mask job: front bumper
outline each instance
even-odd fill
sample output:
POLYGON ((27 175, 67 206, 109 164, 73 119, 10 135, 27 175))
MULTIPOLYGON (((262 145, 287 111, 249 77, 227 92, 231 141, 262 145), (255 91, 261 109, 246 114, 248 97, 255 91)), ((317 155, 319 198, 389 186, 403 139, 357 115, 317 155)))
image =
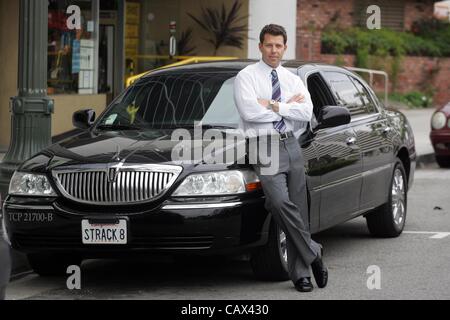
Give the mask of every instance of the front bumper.
POLYGON ((437 156, 450 156, 450 130, 446 130, 448 131, 432 131, 430 135, 430 137, 433 147, 437 156))
POLYGON ((241 198, 231 198, 200 203, 166 202, 147 211, 134 212, 127 207, 127 212, 100 206, 96 211, 84 211, 73 209, 77 206, 68 207, 58 200, 42 199, 8 198, 4 206, 6 229, 13 248, 24 253, 45 252, 64 252, 77 253, 85 257, 99 257, 111 255, 146 252, 212 254, 238 254, 267 243, 270 217, 264 207, 265 198, 260 194, 256 196, 241 198), (128 243, 124 245, 83 245, 82 240, 82 219, 118 219, 126 219, 128 223, 128 243))

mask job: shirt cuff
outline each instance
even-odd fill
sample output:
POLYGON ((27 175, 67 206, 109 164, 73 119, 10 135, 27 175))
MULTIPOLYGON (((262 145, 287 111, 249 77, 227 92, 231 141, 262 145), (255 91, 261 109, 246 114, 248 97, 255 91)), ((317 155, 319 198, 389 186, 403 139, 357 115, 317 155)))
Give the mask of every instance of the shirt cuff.
POLYGON ((279 110, 278 114, 283 118, 285 118, 289 116, 289 113, 290 105, 285 103, 279 103, 279 110))
POLYGON ((278 122, 282 120, 283 118, 279 113, 275 113, 273 110, 272 113, 275 119, 271 122, 278 122))

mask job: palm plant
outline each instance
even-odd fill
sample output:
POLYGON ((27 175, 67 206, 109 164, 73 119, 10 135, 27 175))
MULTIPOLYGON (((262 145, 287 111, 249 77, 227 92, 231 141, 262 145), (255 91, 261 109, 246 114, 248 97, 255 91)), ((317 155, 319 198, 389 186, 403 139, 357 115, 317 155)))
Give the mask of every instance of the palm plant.
POLYGON ((223 46, 230 46, 242 49, 244 41, 247 37, 248 28, 246 23, 241 22, 248 19, 248 15, 243 16, 239 16, 240 9, 242 8, 242 4, 239 0, 235 0, 234 4, 228 12, 223 3, 221 9, 206 8, 202 7, 200 17, 196 17, 189 13, 188 12, 189 17, 195 21, 201 28, 209 33, 210 37, 205 40, 214 46, 214 55, 217 55, 218 50, 223 46))
POLYGON ((181 56, 196 55, 195 50, 195 48, 188 45, 193 42, 192 41, 193 29, 189 28, 182 32, 181 36, 178 42, 178 54, 181 56))

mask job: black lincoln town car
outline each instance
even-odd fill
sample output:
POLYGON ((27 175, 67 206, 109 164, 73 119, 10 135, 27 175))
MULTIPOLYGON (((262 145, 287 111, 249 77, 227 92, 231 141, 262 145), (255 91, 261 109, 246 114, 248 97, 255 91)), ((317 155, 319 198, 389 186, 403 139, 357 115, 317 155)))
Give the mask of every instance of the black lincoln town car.
MULTIPOLYGON (((73 117, 75 131, 22 164, 12 179, 4 206, 6 231, 13 248, 27 254, 31 267, 42 276, 64 272, 68 265, 81 263, 82 259, 124 256, 135 253, 163 253, 173 255, 232 255, 249 254, 254 274, 263 279, 287 279, 287 257, 285 237, 265 208, 265 199, 257 176, 248 162, 211 163, 201 160, 181 163, 172 159, 172 152, 177 142, 172 139, 173 130, 181 129, 191 133, 201 125, 201 130, 232 131, 238 127, 239 117, 233 98, 233 81, 238 72, 255 61, 227 61, 176 67, 149 73, 127 89, 96 119, 93 110, 78 111, 73 117)), ((409 123, 402 113, 387 110, 363 79, 350 71, 336 66, 288 61, 284 66, 302 78, 311 93, 314 106, 314 119, 299 140, 304 153, 307 176, 311 232, 316 233, 359 216, 365 216, 370 233, 378 237, 398 237, 404 229, 407 210, 407 193, 413 182, 416 160, 414 138, 409 123)))

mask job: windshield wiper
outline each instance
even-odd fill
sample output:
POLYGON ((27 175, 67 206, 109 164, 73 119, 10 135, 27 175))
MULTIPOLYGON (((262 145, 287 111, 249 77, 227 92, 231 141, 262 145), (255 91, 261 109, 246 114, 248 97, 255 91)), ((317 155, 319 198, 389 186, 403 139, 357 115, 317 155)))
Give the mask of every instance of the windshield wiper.
POLYGON ((137 126, 131 125, 100 125, 95 128, 98 130, 106 131, 125 130, 143 130, 142 128, 137 126))
POLYGON ((229 126, 225 125, 221 125, 205 124, 201 125, 187 124, 180 124, 176 125, 172 124, 173 125, 163 125, 163 128, 166 129, 172 129, 185 128, 189 128, 196 129, 194 128, 211 129, 236 129, 236 127, 229 126))
POLYGON ((203 128, 212 129, 236 129, 236 127, 224 125, 202 125, 203 128))

